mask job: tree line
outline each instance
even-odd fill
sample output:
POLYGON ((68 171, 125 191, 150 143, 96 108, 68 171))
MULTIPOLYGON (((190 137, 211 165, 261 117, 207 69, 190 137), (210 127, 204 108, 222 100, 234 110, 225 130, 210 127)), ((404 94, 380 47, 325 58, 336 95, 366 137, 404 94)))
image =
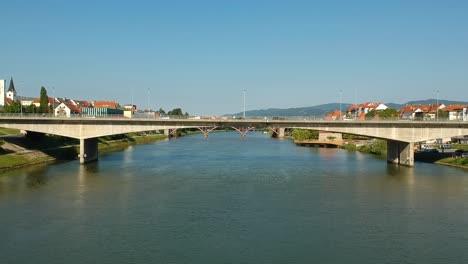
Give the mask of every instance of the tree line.
POLYGON ((18 98, 8 105, 5 105, 3 109, 1 110, 0 111, 4 113, 53 113, 52 105, 51 107, 49 104, 49 97, 48 97, 46 88, 42 86, 40 92, 40 102, 38 107, 37 105, 33 104, 26 106, 22 105, 20 100, 18 98))

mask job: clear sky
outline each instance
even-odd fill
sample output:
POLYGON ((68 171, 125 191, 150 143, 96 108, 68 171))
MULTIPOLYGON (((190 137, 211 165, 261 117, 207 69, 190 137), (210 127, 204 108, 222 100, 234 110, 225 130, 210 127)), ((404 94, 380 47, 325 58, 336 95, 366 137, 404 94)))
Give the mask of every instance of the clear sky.
POLYGON ((227 0, 115 1, 24 1, 20 0, 1 2, 0 79, 14 77, 19 95, 39 97, 40 87, 46 85, 49 96, 88 100, 114 100, 122 104, 136 103, 138 107, 169 110, 179 107, 193 115, 218 115, 243 111, 243 91, 246 90, 246 109, 283 108, 309 106, 340 101, 340 89, 343 103, 349 103, 369 101, 403 103, 411 100, 436 98, 438 90, 440 99, 468 101, 468 1, 437 0, 301 1, 288 0, 282 1, 227 0))

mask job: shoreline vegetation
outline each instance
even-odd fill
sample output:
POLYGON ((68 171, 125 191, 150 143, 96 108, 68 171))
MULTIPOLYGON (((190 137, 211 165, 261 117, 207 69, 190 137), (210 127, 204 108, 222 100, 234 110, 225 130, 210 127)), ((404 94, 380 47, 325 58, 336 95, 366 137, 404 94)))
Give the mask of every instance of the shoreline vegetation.
MULTIPOLYGON (((76 160, 79 152, 79 140, 57 136, 47 135, 43 136, 40 141, 19 135, 18 131, 0 129, 0 135, 9 135, 0 139, 0 172, 2 172, 40 164, 76 160)), ((99 155, 105 155, 112 152, 121 151, 132 145, 145 144, 168 139, 167 135, 153 132, 148 132, 144 133, 133 133, 99 138, 98 146, 99 150, 99 155)))
MULTIPOLYGON (((66 138, 58 136, 48 135, 42 136, 40 142, 36 139, 20 135, 18 130, 0 128, 0 140, 0 172, 46 163, 51 163, 65 161, 76 160, 79 152, 79 143, 77 139, 66 138)), ((152 131, 150 132, 133 133, 103 137, 99 138, 99 155, 105 155, 112 152, 121 151, 132 145, 145 144, 168 139, 166 135, 152 131)), ((385 159, 387 150, 386 143, 384 140, 371 139, 348 135, 344 135, 343 141, 349 142, 338 147, 350 151, 357 151, 374 155, 378 158, 385 159)), ((432 156, 427 156, 427 154, 415 153, 415 158, 417 161, 426 162, 455 167, 464 169, 468 169, 468 158, 454 158, 447 153, 438 153, 437 157, 432 156)), ((318 132, 302 130, 294 130, 290 138, 295 141, 300 141, 315 140, 318 136, 318 132)), ((202 133, 200 131, 192 130, 186 131, 177 131, 177 137, 182 136, 202 133)), ((468 149, 468 145, 455 145, 454 148, 468 149)), ((226 130, 216 130, 212 132, 222 132, 226 130)))
MULTIPOLYGON (((342 144, 339 148, 345 149, 349 151, 357 151, 374 155, 378 158, 386 159, 387 149, 386 141, 377 139, 371 139, 364 137, 349 135, 343 135, 343 140, 346 144, 342 144)), ((452 157, 452 153, 427 153, 415 152, 415 161, 422 162, 431 163, 448 166, 464 169, 468 169, 468 158, 456 158, 452 157)), ((306 141, 308 140, 313 141, 319 139, 318 132, 310 130, 294 129, 292 135, 292 139, 295 141, 306 141)), ((468 145, 464 144, 452 144, 452 149, 459 149, 468 150, 468 145)))

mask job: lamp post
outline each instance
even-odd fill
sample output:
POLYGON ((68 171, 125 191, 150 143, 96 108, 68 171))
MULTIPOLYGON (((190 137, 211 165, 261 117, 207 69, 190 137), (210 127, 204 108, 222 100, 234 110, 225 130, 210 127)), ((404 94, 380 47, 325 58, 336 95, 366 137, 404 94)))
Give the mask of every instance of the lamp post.
POLYGON ((53 93, 53 107, 52 109, 53 113, 53 117, 54 117, 56 116, 55 111, 55 88, 53 85, 52 89, 53 93))
POLYGON ((147 107, 149 113, 150 111, 150 88, 148 88, 147 93, 148 93, 147 98, 147 107))
POLYGON ((439 100, 439 91, 436 91, 436 121, 438 121, 438 117, 439 103, 438 104, 439 100))
POLYGON ((340 112, 340 120, 342 120, 342 91, 341 88, 339 94, 340 92, 340 110, 339 108, 340 112))
POLYGON ((246 102, 245 104, 246 100, 246 89, 244 89, 243 92, 243 116, 244 120, 246 116, 245 112, 246 110, 246 102))

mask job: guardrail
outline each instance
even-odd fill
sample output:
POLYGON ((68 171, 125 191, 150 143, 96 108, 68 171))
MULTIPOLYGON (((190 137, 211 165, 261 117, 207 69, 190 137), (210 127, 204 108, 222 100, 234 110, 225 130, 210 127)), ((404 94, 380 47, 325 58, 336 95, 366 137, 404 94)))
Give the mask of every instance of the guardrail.
POLYGON ((448 118, 428 119, 423 120, 417 119, 387 118, 373 119, 354 119, 332 120, 328 120, 320 116, 249 116, 245 118, 241 117, 207 116, 206 117, 200 116, 171 116, 165 115, 157 116, 150 114, 144 114, 144 113, 131 117, 127 117, 121 114, 92 115, 82 114, 73 114, 68 117, 66 116, 55 116, 52 114, 26 113, 0 113, 0 117, 15 118, 55 118, 59 119, 80 118, 127 119, 173 119, 182 120, 186 119, 213 120, 234 120, 277 121, 285 120, 294 121, 316 121, 339 122, 364 122, 369 121, 376 122, 381 121, 385 122, 398 121, 431 122, 468 122, 468 120, 449 120, 448 118))

